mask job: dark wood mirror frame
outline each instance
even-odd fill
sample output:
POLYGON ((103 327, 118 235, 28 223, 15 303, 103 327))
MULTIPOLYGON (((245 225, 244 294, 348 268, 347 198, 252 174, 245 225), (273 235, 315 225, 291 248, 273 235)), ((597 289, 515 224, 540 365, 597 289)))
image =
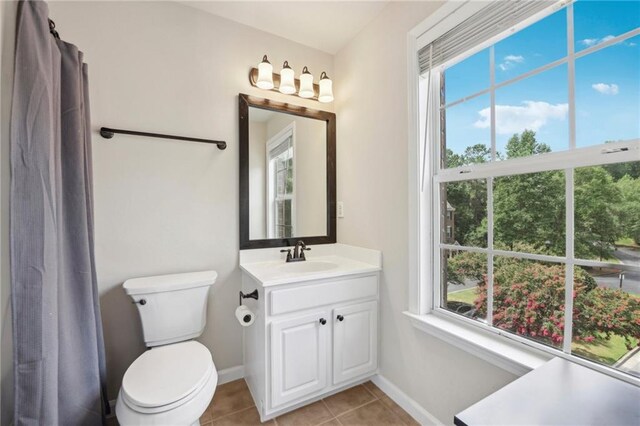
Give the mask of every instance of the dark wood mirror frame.
POLYGON ((334 113, 317 110, 242 94, 239 94, 239 140, 240 144, 239 157, 239 227, 240 249, 250 249, 294 246, 297 241, 302 239, 307 245, 320 244, 330 244, 336 242, 336 117, 334 113), (327 235, 321 236, 308 236, 279 239, 250 239, 249 172, 249 107, 281 112, 298 116, 325 121, 326 125, 326 179, 327 209, 326 213, 327 227, 327 235))

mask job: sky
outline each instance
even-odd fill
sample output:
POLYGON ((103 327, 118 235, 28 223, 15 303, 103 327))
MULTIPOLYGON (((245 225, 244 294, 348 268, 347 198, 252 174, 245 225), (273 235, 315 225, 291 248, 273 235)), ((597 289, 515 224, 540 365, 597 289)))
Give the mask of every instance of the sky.
MULTIPOLYGON (((591 146, 613 140, 640 139, 640 34, 621 42, 575 60, 576 147, 591 146)), ((568 68, 566 63, 496 90, 496 144, 498 152, 503 152, 507 141, 513 134, 528 129, 536 131, 538 141, 548 144, 554 152, 569 149, 568 88, 568 68)), ((567 10, 563 9, 494 44, 495 58, 495 77, 498 84, 567 56, 567 10)), ((640 27, 640 1, 608 1, 578 0, 574 5, 574 48, 576 53, 640 27)), ((490 95, 486 94, 446 109, 447 147, 459 154, 467 147, 477 143, 490 144, 490 95)), ((489 47, 445 70, 446 105, 490 86, 489 47)))

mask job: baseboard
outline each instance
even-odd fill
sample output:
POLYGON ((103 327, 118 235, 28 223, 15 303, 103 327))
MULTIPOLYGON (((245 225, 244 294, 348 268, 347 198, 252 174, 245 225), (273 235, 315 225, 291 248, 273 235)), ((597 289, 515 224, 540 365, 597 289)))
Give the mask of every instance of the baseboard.
POLYGON ((412 399, 386 378, 379 374, 372 377, 371 381, 383 391, 388 396, 422 425, 426 425, 445 426, 442 422, 426 410, 414 400, 412 399))
POLYGON ((244 366, 240 365, 238 366, 232 367, 218 371, 218 385, 224 384, 239 379, 244 378, 244 366))
MULTIPOLYGON (((225 369, 218 372, 218 385, 224 384, 232 381, 240 379, 244 377, 244 366, 236 366, 229 368, 225 369)), ((111 413, 106 417, 107 419, 115 417, 115 413, 116 399, 108 401, 111 409, 111 413)))

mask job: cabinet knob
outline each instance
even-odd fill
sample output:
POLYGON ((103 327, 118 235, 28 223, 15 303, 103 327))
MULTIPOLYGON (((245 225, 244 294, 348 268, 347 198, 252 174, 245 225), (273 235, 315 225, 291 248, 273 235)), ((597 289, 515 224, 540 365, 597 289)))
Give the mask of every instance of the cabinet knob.
POLYGON ((325 320, 327 319, 321 318, 319 321, 321 325, 325 325, 327 321, 325 320))
POLYGON ((337 318, 338 321, 342 322, 344 320, 344 316, 340 315, 338 315, 337 318))

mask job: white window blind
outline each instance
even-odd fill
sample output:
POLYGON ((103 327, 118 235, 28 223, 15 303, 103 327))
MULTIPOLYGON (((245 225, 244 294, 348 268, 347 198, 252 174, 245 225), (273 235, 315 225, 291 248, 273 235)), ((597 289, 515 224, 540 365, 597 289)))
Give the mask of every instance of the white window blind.
POLYGON ((478 45, 504 32, 510 28, 538 13, 556 3, 558 1, 532 0, 496 0, 476 13, 423 48, 418 53, 420 72, 422 74, 429 70, 430 66, 436 67, 468 51, 478 45), (432 56, 430 61, 430 47, 433 48, 432 56))

